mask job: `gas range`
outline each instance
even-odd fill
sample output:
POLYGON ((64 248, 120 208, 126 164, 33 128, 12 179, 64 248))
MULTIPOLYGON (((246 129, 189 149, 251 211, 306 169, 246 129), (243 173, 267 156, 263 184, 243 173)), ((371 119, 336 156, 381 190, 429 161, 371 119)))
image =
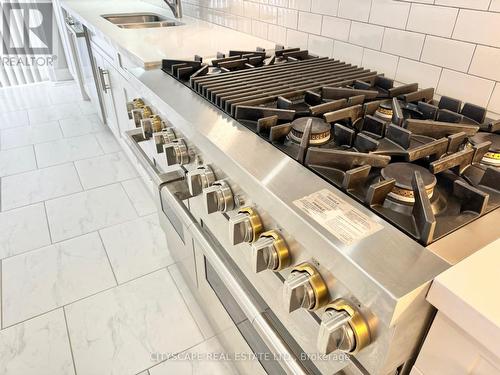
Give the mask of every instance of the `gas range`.
POLYGON ((144 98, 129 102, 129 113, 134 129, 126 133, 127 143, 154 184, 153 190, 169 249, 218 336, 230 328, 239 332, 244 342, 227 342, 226 348, 243 348, 257 354, 270 353, 272 361, 259 361, 259 369, 240 369, 241 373, 300 374, 408 374, 434 311, 424 299, 432 279, 446 269, 498 237, 498 170, 493 165, 497 155, 492 141, 497 136, 498 124, 485 118, 482 109, 447 98, 433 103, 434 89, 420 89, 416 84, 398 86, 378 73, 331 59, 317 57, 299 49, 279 49, 274 55, 264 51, 234 51, 211 60, 163 61, 163 71, 134 71, 144 98))
POLYGON ((162 69, 291 157, 368 207, 407 234, 424 245, 428 245, 500 206, 500 122, 486 118, 486 109, 445 96, 434 102, 434 88, 420 89, 417 83, 395 86, 394 81, 372 71, 331 59, 317 57, 297 48, 285 49, 278 45, 275 53, 268 55, 261 48, 255 52, 230 51, 227 58, 223 53, 209 63, 163 60, 162 69))

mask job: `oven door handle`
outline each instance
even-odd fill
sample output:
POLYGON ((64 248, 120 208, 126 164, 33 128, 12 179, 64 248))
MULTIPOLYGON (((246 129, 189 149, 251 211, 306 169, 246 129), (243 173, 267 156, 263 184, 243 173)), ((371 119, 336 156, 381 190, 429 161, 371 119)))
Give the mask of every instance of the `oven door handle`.
POLYGON ((140 147, 139 142, 146 141, 143 135, 141 129, 134 129, 125 131, 125 140, 129 148, 137 159, 139 163, 146 172, 153 182, 159 188, 163 184, 185 178, 182 170, 177 170, 167 173, 162 173, 154 163, 147 155, 144 150, 140 147))
POLYGON ((238 304, 259 334, 264 340, 287 374, 294 375, 306 375, 309 373, 304 367, 300 361, 280 335, 273 327, 263 310, 255 299, 250 291, 241 283, 236 275, 231 270, 228 261, 221 256, 211 240, 206 234, 201 226, 195 219, 179 197, 166 186, 161 191, 162 197, 167 200, 169 206, 183 223, 187 229, 200 246, 207 259, 225 285, 229 290, 232 296, 237 300, 238 304))

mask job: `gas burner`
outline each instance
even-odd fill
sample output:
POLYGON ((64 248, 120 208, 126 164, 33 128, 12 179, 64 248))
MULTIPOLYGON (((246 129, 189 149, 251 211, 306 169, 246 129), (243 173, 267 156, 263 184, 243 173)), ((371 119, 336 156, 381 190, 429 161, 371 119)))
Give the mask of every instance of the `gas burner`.
POLYGON ((309 140, 309 145, 322 145, 327 143, 330 139, 331 125, 324 120, 320 118, 312 117, 303 117, 295 120, 291 123, 292 127, 290 132, 288 136, 291 140, 297 143, 301 143, 304 133, 305 129, 309 122, 311 122, 311 126, 309 140))
POLYGON ((423 183, 428 197, 432 198, 437 181, 436 177, 430 172, 427 169, 417 165, 409 163, 394 163, 389 165, 381 170, 381 176, 382 180, 388 180, 395 179, 395 184, 392 190, 388 195, 390 197, 395 200, 413 204, 415 202, 414 189, 412 185, 412 182, 415 172, 419 172, 422 178, 423 183))
POLYGON ((500 134, 479 132, 474 136, 470 138, 470 145, 477 145, 481 144, 485 142, 491 142, 489 149, 485 154, 481 160, 482 165, 483 164, 500 168, 500 134))
POLYGON ((377 109, 374 114, 374 117, 376 117, 384 121, 389 122, 390 122, 393 116, 394 111, 393 113, 392 103, 390 102, 382 102, 377 109))

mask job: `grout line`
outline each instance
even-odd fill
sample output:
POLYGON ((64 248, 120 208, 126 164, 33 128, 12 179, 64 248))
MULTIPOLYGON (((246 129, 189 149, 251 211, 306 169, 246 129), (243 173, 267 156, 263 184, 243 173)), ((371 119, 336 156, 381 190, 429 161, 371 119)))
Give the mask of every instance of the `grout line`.
POLYGON ((404 30, 407 31, 411 13, 413 5, 413 3, 410 3, 410 6, 408 12, 407 18, 405 23, 404 30))
MULTIPOLYGON (((103 147, 100 143, 96 135, 94 134, 96 133, 91 133, 92 136, 95 140, 100 150, 102 151, 103 155, 107 155, 109 153, 106 153, 103 147)), ((121 150, 117 152, 123 151, 121 150)))
POLYGON ((458 22, 458 20, 461 10, 459 7, 457 13, 455 20, 449 39, 456 40, 458 39, 454 39, 453 36, 456 26, 458 22))
POLYGON ((154 270, 142 275, 135 277, 120 284, 109 287, 80 298, 69 302, 63 305, 58 306, 20 321, 4 327, 2 327, 2 330, 13 327, 17 325, 25 323, 28 321, 62 308, 66 307, 81 301, 95 296, 102 293, 115 289, 144 277, 149 276, 155 273, 166 269, 166 267, 161 267, 161 268, 154 270))
POLYGON ((77 374, 75 359, 72 344, 70 336, 69 328, 66 313, 64 305, 62 308, 67 332, 68 339, 73 366, 75 375, 77 375, 77 374))
POLYGON ((370 19, 372 15, 373 2, 373 0, 370 0, 370 5, 368 14, 368 18, 367 23, 370 23, 370 19))
POLYGON ((436 93, 438 88, 440 84, 441 79, 443 74, 444 69, 442 67, 441 69, 437 83, 435 89, 435 95, 436 93))
POLYGON ((105 245, 101 235, 100 230, 98 230, 97 233, 98 236, 102 245, 108 261, 110 268, 115 280, 116 285, 118 286, 119 284, 109 256, 108 252, 105 245))
POLYGON ((394 78, 393 78, 396 82, 396 77, 398 76, 399 66, 401 59, 401 57, 398 57, 395 71, 394 72, 394 78))
POLYGON ((39 170, 40 168, 38 163, 37 156, 35 150, 34 144, 31 144, 31 146, 33 153, 35 161, 36 166, 36 170, 39 170))
MULTIPOLYGON (((117 181, 102 185, 93 187, 86 190, 82 188, 82 190, 77 192, 70 193, 57 196, 43 200, 37 201, 10 208, 1 212, 10 212, 19 209, 28 207, 39 203, 51 201, 77 194, 79 194, 93 190, 101 188, 108 187, 112 185, 118 185, 124 182, 130 181, 141 177, 136 176, 119 181, 117 181)), ((9 175, 5 177, 10 177, 9 175)))
POLYGON ((75 161, 72 161, 71 164, 72 164, 75 171, 81 187, 82 189, 82 191, 87 191, 84 186, 83 183, 82 179, 79 172, 75 161))
MULTIPOLYGON (((142 217, 144 215, 141 215, 138 209, 134 203, 132 199, 132 198, 127 191, 127 190, 123 184, 124 181, 121 181, 120 183, 125 193, 125 194, 128 198, 133 207, 136 212, 138 216, 138 217, 142 217)), ((136 178, 140 178, 142 177, 138 177, 136 178)), ((139 182, 143 183, 140 181, 139 181, 139 182)), ((126 180, 129 181, 131 180, 126 180)))
POLYGON ((498 83, 495 83, 494 87, 493 85, 493 89, 490 94, 488 99, 487 104, 488 107, 485 108, 488 108, 490 104, 492 99, 495 92, 496 86, 497 88, 498 83))
MULTIPOLYGON (((43 201, 44 210, 47 226, 49 237, 50 243, 53 244, 54 244, 52 235, 50 227, 49 221, 46 204, 46 201, 43 201)), ((21 254, 16 254, 9 257, 3 258, 5 259, 18 255, 26 253, 30 251, 37 250, 37 249, 32 249, 34 250, 30 250, 20 253, 21 254)), ((37 248, 39 249, 41 248, 37 248)))
MULTIPOLYGON (((387 28, 388 27, 384 27, 382 35, 381 43, 379 48, 378 51, 383 52, 385 51, 383 51, 383 47, 385 40, 385 36, 387 28)), ((400 56, 398 55, 397 55, 398 57, 400 56)))
MULTIPOLYGON (((104 227, 87 232, 83 233, 56 241, 51 243, 51 245, 60 244, 61 243, 67 241, 86 235, 105 229, 130 222, 136 220, 152 215, 158 214, 158 212, 154 212, 143 216, 139 216, 132 219, 128 219, 124 221, 115 223, 111 225, 104 226, 104 227)), ((50 245, 47 245, 33 249, 24 251, 20 253, 12 255, 2 258, 2 260, 10 259, 19 255, 34 251, 39 250, 50 245)), ((50 225, 49 228, 49 236, 52 237, 50 233, 50 225)))
POLYGON ((467 74, 469 74, 470 69, 472 65, 472 63, 474 60, 474 58, 476 53, 477 47, 477 43, 474 47, 474 51, 473 52, 467 68, 466 73, 467 74))
POLYGON ((420 52, 418 61, 421 62, 423 53, 424 50, 427 42, 427 35, 428 37, 427 33, 424 37, 424 41, 422 45, 421 51, 420 52))

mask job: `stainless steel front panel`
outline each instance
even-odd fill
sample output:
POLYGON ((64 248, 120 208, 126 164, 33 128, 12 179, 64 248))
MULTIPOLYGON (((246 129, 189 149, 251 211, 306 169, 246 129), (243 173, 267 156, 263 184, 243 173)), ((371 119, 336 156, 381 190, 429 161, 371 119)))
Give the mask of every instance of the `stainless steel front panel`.
MULTIPOLYGON (((232 263, 225 251, 202 225, 193 216, 189 210, 191 200, 186 196, 187 186, 183 179, 184 171, 174 167, 170 172, 162 173, 155 164, 154 159, 149 158, 147 148, 140 145, 142 137, 139 129, 126 132, 127 142, 133 154, 137 158, 152 180, 157 184, 159 196, 160 222, 166 234, 168 245, 190 287, 207 310, 216 329, 215 334, 220 335, 220 339, 226 342, 233 353, 246 354, 254 353, 259 360, 249 359, 234 362, 243 373, 258 373, 263 370, 257 363, 263 363, 263 367, 270 373, 281 373, 301 375, 308 373, 288 345, 288 341, 282 339, 272 322, 280 322, 269 318, 268 308, 243 275, 232 263), (241 335, 229 332, 235 326, 241 335), (270 355, 261 359, 267 351, 270 355)), ((282 332, 287 331, 281 327, 282 332)))

